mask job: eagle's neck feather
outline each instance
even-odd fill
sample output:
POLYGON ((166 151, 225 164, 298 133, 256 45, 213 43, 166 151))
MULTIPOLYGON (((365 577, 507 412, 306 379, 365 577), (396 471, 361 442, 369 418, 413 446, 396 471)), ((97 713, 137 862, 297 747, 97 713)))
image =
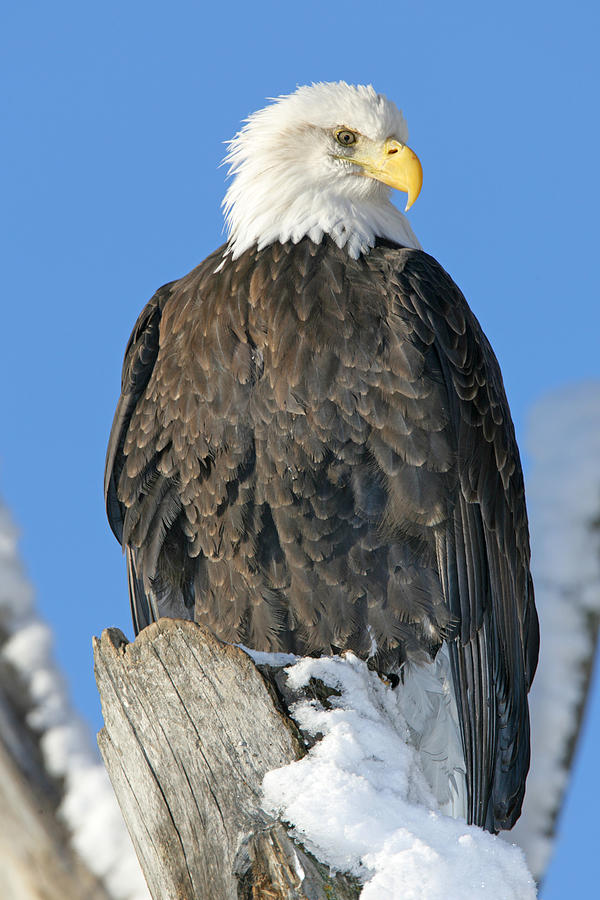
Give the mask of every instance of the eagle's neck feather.
POLYGON ((228 251, 235 258, 254 245, 261 249, 277 241, 298 243, 306 235, 317 244, 328 234, 340 248, 345 248, 350 256, 355 259, 372 248, 378 238, 385 238, 407 247, 420 249, 420 245, 406 217, 389 200, 389 188, 370 179, 350 175, 340 179, 326 171, 309 181, 304 169, 261 165, 259 160, 244 160, 226 194, 224 205, 229 236, 228 251))
POLYGON ((232 216, 228 248, 234 259, 254 245, 261 249, 277 241, 298 243, 306 235, 317 244, 328 234, 340 248, 345 248, 350 256, 355 259, 367 252, 374 246, 377 238, 385 238, 407 247, 420 248, 419 243, 406 217, 387 199, 383 202, 363 202, 358 206, 348 199, 332 196, 316 196, 304 195, 304 203, 279 201, 273 196, 270 203, 250 205, 239 201, 232 216))

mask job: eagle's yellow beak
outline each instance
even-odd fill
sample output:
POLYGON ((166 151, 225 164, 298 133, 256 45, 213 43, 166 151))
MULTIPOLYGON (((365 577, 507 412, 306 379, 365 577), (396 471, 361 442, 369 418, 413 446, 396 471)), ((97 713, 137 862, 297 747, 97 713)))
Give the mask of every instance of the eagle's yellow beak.
POLYGON ((416 200, 421 190, 423 177, 421 164, 419 158, 408 146, 390 138, 382 145, 370 141, 365 153, 356 152, 351 161, 362 167, 366 176, 376 179, 396 189, 406 192, 408 196, 405 211, 409 209, 416 200))

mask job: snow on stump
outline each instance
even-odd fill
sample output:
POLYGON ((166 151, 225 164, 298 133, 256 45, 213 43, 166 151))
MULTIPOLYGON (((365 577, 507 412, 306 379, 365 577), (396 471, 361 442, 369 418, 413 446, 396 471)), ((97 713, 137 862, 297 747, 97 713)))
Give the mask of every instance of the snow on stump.
POLYGON ((533 900, 537 893, 521 851, 487 832, 441 814, 426 779, 403 712, 401 688, 393 691, 355 655, 298 659, 288 655, 255 653, 221 642, 202 626, 179 620, 160 619, 129 644, 119 630, 109 628, 95 644, 96 675, 106 725, 99 735, 100 748, 154 900, 356 900, 533 900))

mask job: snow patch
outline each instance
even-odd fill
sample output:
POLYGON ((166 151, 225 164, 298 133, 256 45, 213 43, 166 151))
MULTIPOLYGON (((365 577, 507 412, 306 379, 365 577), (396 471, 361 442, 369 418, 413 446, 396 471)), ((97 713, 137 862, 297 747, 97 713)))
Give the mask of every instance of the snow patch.
POLYGON ((242 644, 235 645, 245 652, 253 660, 256 665, 265 665, 275 667, 281 667, 294 664, 299 657, 290 653, 274 653, 259 651, 249 648, 242 644))
POLYGON ((389 688, 352 653, 342 657, 304 658, 286 670, 289 687, 298 691, 314 677, 342 693, 328 698, 329 710, 312 701, 299 701, 292 710, 295 719, 305 732, 323 736, 303 759, 266 774, 263 784, 265 810, 293 825, 293 834, 323 862, 340 871, 351 873, 364 883, 361 900, 528 900, 537 894, 520 849, 458 819, 445 816, 439 810, 423 772, 416 749, 410 745, 411 733, 398 701, 399 694, 389 688))

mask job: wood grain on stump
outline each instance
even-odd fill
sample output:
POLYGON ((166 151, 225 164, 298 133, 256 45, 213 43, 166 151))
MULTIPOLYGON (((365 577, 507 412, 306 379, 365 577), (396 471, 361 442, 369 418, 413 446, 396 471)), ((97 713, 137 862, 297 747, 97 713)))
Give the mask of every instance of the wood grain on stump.
POLYGON ((274 680, 257 669, 251 658, 239 648, 221 642, 205 628, 189 621, 163 619, 143 630, 133 644, 117 629, 107 629, 95 644, 95 667, 105 724, 97 739, 154 900, 294 900, 352 900, 361 892, 353 879, 334 876, 291 838, 283 825, 269 818, 261 808, 261 784, 266 772, 294 761, 304 753, 304 746, 295 724, 288 717, 274 680))

